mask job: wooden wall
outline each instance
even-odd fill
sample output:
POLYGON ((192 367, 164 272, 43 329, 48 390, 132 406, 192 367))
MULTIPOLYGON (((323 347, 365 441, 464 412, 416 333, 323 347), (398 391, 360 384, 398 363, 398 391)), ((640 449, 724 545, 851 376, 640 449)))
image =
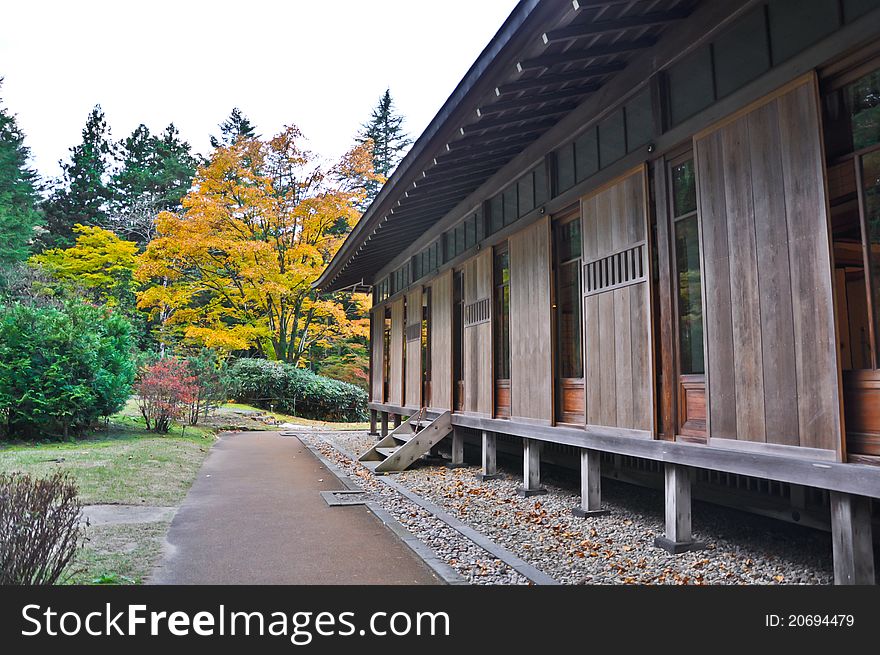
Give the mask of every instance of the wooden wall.
POLYGON ((694 138, 699 190, 703 255, 709 427, 709 439, 725 439, 817 448, 842 453, 838 355, 837 351, 821 131, 815 78, 810 75, 694 138))
MULTIPOLYGON (((491 417, 493 409, 493 363, 492 321, 488 321, 464 328, 463 344, 464 411, 491 417)), ((487 250, 463 264, 464 300, 465 306, 480 300, 492 297, 493 273, 492 249, 487 250)))
POLYGON ((510 266, 510 327, 511 415, 512 419, 525 418, 550 423, 553 417, 553 357, 551 347, 552 318, 551 301, 551 244, 549 215, 509 238, 510 266))
POLYGON ((439 275, 431 284, 431 350, 430 355, 432 364, 431 397, 431 407, 448 410, 452 410, 452 318, 452 287, 453 275, 450 269, 439 275))
POLYGON ((370 314, 371 362, 371 401, 380 403, 384 401, 383 394, 383 377, 384 373, 383 358, 384 336, 383 332, 385 307, 382 305, 372 309, 370 314))
POLYGON ((422 290, 420 286, 406 294, 406 320, 407 328, 405 336, 406 341, 405 356, 405 406, 410 407, 421 408, 422 395, 421 334, 422 304, 422 290))
POLYGON ((404 298, 399 298, 391 303, 391 345, 390 349, 391 359, 388 404, 403 406, 404 356, 404 315, 404 298))
POLYGON ((586 416, 588 425, 620 428, 652 434, 654 430, 655 403, 651 321, 650 262, 647 244, 646 177, 644 166, 599 189, 581 200, 583 235, 583 283, 584 295, 586 416))

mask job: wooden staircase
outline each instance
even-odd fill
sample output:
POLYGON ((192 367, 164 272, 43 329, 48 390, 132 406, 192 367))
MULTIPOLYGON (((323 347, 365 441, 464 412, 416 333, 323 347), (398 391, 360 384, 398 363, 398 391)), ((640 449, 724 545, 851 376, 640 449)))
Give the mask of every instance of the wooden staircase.
POLYGON ((377 474, 381 474, 404 470, 424 455, 435 445, 452 432, 451 413, 447 411, 433 418, 428 417, 426 408, 422 408, 416 413, 378 442, 358 460, 377 474))

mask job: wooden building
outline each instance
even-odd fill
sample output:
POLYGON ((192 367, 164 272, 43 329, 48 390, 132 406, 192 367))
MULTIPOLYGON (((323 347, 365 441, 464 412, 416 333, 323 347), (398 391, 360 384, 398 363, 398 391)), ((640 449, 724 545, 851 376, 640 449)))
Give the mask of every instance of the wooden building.
POLYGON ((316 284, 321 289, 372 288, 371 410, 384 420, 418 411, 451 412, 453 426, 482 433, 487 475, 493 473, 496 434, 523 439, 525 492, 538 490, 542 444, 567 444, 581 452, 582 514, 599 510, 600 453, 659 461, 665 469, 667 529, 657 544, 674 551, 690 548, 690 484, 695 470, 737 474, 828 491, 837 582, 874 583, 870 499, 880 497, 880 29, 880 0, 522 0, 408 154, 316 284))

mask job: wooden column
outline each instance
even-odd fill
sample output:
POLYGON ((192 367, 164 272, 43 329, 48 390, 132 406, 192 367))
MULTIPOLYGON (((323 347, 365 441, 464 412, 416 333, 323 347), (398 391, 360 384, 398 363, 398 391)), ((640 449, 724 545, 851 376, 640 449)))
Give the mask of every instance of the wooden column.
POLYGON ((834 574, 834 583, 840 585, 875 585, 875 575, 872 536, 871 515, 871 500, 866 497, 831 491, 830 496, 833 554, 834 574))
POLYGON ((583 518, 608 514, 608 510, 601 510, 601 478, 600 455, 599 451, 588 449, 581 449, 580 455, 581 467, 581 503, 579 507, 573 508, 572 512, 574 516, 583 518))
POLYGON ((655 538, 655 546, 660 547, 673 554, 705 548, 705 544, 693 541, 691 527, 691 477, 689 468, 681 465, 666 463, 665 468, 665 536, 655 538))
POLYGON ((388 434, 388 422, 389 416, 388 412, 382 411, 380 418, 380 423, 381 427, 379 436, 384 439, 388 434))
POLYGON ((451 459, 450 468, 457 468, 465 466, 464 459, 464 445, 463 434, 460 428, 453 428, 452 436, 451 459))
POLYGON ((400 426, 402 421, 402 418, 400 414, 393 414, 393 424, 394 428, 396 428, 400 426))
POLYGON ((369 434, 372 436, 378 436, 377 426, 378 414, 377 410, 371 409, 370 412, 370 425, 369 434))
POLYGON ((540 473, 540 464, 541 442, 536 440, 523 438, 523 486, 517 490, 520 495, 526 497, 537 495, 546 494, 547 490, 541 486, 540 473))
POLYGON ((501 477, 497 470, 497 460, 496 435, 494 432, 482 431, 482 471, 478 476, 480 480, 496 479, 501 477))

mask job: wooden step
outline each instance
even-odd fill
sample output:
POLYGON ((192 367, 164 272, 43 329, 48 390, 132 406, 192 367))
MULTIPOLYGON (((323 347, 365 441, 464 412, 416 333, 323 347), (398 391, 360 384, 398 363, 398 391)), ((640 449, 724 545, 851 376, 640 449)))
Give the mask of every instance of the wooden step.
POLYGON ((376 448, 376 452, 386 457, 389 457, 395 453, 401 446, 396 447, 382 447, 376 448))

